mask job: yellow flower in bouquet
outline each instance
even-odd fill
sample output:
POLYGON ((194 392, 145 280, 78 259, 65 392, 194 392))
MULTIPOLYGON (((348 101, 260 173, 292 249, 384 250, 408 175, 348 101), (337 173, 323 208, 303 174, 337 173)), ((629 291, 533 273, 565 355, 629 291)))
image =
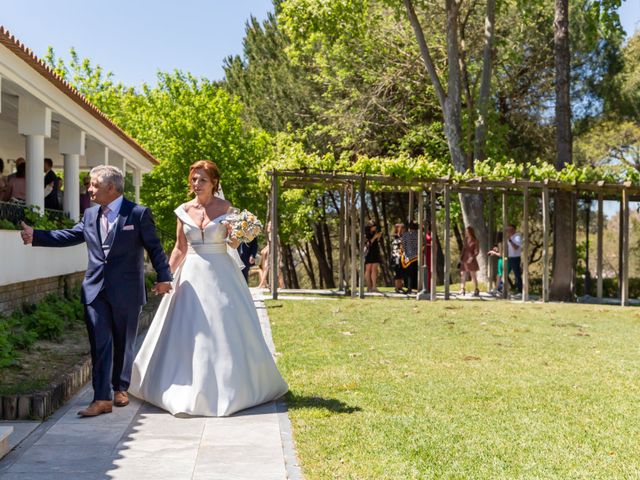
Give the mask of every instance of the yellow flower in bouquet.
POLYGON ((251 242, 262 231, 263 225, 254 214, 246 210, 240 211, 236 211, 228 215, 225 219, 225 221, 231 224, 232 228, 231 227, 230 237, 235 238, 245 243, 251 242))

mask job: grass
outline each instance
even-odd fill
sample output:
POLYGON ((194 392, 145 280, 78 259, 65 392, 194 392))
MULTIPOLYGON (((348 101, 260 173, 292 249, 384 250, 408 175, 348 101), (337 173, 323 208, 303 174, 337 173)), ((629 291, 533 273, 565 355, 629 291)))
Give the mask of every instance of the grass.
POLYGON ((337 300, 311 301, 269 301, 268 306, 275 341, 279 351, 278 364, 291 389, 288 400, 296 447, 306 479, 385 479, 444 478, 501 479, 640 478, 640 350, 640 309, 583 305, 494 302, 421 302, 398 299, 337 300))

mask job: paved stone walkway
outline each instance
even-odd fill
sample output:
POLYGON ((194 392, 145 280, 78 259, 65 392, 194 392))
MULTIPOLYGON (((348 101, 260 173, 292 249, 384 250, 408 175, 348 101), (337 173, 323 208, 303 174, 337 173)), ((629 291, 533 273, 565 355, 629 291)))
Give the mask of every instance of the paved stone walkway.
MULTIPOLYGON (((292 445, 290 425, 283 402, 274 402, 256 407, 225 418, 188 417, 177 418, 155 407, 132 398, 130 405, 124 408, 114 408, 113 413, 93 418, 79 418, 76 411, 88 404, 93 396, 88 385, 63 407, 29 434, 23 441, 0 462, 0 479, 5 480, 111 479, 160 480, 206 479, 217 480, 265 480, 302 479, 292 445)), ((268 319, 260 292, 254 291, 262 328, 270 348, 274 351, 268 319)))

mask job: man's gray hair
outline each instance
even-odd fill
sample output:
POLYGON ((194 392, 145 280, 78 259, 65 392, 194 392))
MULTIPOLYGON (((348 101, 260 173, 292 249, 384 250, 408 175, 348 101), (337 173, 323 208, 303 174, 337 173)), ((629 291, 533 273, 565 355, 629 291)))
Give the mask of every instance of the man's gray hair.
POLYGON ((90 172, 90 177, 97 177, 99 184, 113 184, 117 192, 121 194, 124 193, 124 176, 122 171, 117 167, 109 165, 100 165, 93 168, 90 172))

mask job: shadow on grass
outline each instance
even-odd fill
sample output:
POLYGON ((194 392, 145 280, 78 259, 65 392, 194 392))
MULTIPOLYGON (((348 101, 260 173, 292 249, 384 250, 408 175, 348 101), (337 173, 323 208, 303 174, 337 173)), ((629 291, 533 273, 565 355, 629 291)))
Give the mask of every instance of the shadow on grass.
POLYGON ((328 399, 317 396, 303 396, 289 391, 285 397, 288 409, 291 410, 306 409, 311 408, 324 409, 334 413, 345 413, 349 414, 362 411, 361 407, 348 405, 341 401, 336 399, 328 399))

